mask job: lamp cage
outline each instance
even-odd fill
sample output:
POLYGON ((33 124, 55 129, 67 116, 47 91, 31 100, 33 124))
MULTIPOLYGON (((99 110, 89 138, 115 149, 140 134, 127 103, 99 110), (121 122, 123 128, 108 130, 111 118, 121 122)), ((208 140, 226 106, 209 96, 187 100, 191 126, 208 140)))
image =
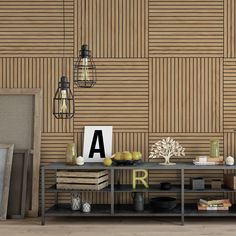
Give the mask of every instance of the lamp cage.
POLYGON ((70 88, 70 84, 68 81, 66 76, 62 76, 58 84, 58 87, 53 100, 53 115, 58 119, 71 119, 74 115, 74 97, 70 88))
POLYGON ((80 54, 76 61, 75 60, 73 71, 74 82, 78 87, 85 88, 89 88, 93 87, 96 83, 96 67, 91 57, 91 52, 88 47, 89 46, 85 44, 81 46, 80 54))

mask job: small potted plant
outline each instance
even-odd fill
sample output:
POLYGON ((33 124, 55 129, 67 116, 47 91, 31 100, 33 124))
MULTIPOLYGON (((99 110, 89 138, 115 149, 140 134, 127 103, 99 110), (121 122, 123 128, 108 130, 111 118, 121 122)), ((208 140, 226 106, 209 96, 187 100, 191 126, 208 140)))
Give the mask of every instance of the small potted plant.
POLYGON ((165 162, 163 163, 159 163, 162 165, 175 165, 175 163, 171 163, 170 160, 170 158, 174 156, 176 157, 185 156, 185 149, 176 141, 169 137, 161 140, 152 145, 151 151, 149 157, 150 159, 154 159, 163 157, 165 160, 165 162))

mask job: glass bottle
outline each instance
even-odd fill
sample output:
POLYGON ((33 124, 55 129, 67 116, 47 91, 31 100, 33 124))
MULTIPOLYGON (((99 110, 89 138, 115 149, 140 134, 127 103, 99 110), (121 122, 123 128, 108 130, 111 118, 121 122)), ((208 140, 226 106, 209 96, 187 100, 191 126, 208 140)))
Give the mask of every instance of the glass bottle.
POLYGON ((71 193, 71 209, 76 211, 79 210, 80 210, 81 206, 81 201, 80 194, 78 193, 71 193))
POLYGON ((71 165, 76 165, 76 150, 75 143, 69 143, 67 144, 66 159, 66 164, 71 165))
POLYGON ((210 142, 210 157, 214 158, 215 157, 219 157, 219 139, 212 139, 210 142))

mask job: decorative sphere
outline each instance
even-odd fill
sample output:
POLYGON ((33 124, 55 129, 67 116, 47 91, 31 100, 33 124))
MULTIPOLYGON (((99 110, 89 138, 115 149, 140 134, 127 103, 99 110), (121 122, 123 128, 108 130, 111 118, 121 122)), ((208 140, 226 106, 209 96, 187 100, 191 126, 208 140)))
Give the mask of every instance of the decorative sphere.
POLYGON ((85 202, 84 204, 83 202, 82 208, 82 212, 86 213, 90 213, 91 211, 91 204, 87 202, 85 202))
POLYGON ((84 158, 82 156, 78 156, 80 157, 77 157, 76 162, 77 165, 84 165, 84 158))
POLYGON ((228 156, 225 161, 226 163, 226 165, 234 165, 234 157, 230 156, 228 156))

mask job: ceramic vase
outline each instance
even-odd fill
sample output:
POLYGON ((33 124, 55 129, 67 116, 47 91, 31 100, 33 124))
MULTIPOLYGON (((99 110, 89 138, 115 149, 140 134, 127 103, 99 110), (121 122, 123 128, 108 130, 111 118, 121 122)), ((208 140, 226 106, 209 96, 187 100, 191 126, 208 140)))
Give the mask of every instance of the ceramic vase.
POLYGON ((71 165, 76 165, 76 148, 75 143, 69 143, 67 144, 66 159, 66 164, 71 165))

